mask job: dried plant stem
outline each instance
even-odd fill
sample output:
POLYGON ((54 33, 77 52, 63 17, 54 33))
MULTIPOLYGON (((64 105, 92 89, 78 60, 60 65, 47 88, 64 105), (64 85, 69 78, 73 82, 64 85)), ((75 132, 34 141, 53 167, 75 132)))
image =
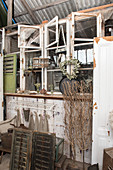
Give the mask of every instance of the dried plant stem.
POLYGON ((64 94, 64 102, 65 116, 64 120, 65 126, 65 134, 66 134, 69 141, 72 149, 73 158, 75 161, 76 157, 76 149, 75 145, 77 144, 80 150, 82 150, 83 158, 83 169, 85 168, 84 164, 84 160, 85 150, 88 149, 91 143, 92 129, 92 98, 93 100, 92 91, 92 86, 91 84, 87 86, 87 85, 84 81, 78 82, 77 81, 73 83, 71 81, 63 84, 64 94))

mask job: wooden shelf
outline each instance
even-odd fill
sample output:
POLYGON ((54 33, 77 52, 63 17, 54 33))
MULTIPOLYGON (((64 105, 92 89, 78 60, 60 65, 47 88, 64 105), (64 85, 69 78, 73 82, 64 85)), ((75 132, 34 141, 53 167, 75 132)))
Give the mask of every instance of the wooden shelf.
MULTIPOLYGON (((35 98, 50 99, 59 100, 63 100, 63 95, 61 94, 45 94, 47 95, 39 94, 27 94, 21 93, 23 94, 15 93, 5 93, 4 95, 5 97, 9 96, 16 97, 20 97, 35 98)), ((92 96, 90 93, 87 93, 83 95, 82 93, 78 93, 77 98, 75 99, 80 100, 82 99, 87 100, 91 100, 92 96)))
POLYGON ((53 95, 49 94, 45 95, 41 94, 26 94, 12 93, 5 93, 4 95, 5 97, 10 96, 17 97, 21 97, 34 98, 38 98, 49 99, 62 100, 63 100, 63 95, 58 94, 60 95, 54 94, 53 95))

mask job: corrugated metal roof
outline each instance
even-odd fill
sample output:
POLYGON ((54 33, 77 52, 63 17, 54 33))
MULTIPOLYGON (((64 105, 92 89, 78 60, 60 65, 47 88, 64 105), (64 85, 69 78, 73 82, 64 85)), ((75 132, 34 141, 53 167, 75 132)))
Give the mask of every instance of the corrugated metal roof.
MULTIPOLYGON (((49 21, 56 16, 58 16, 60 20, 60 18, 64 18, 69 14, 72 12, 81 10, 89 8, 94 7, 111 3, 113 3, 113 0, 68 0, 68 2, 62 3, 58 5, 54 6, 44 9, 33 12, 35 15, 37 19, 38 24, 42 23, 42 21, 46 20, 50 20, 49 21)), ((58 1, 56 0, 25 0, 31 9, 33 8, 40 7, 43 5, 49 4, 50 3, 58 1)), ((27 12, 20 0, 15 0, 14 3, 14 15, 16 16, 23 12, 27 12)), ((20 16, 15 18, 16 22, 27 22, 29 24, 34 24, 34 23, 29 14, 25 14, 27 15, 20 16)), ((6 4, 7 2, 9 0, 6 0, 6 4)))

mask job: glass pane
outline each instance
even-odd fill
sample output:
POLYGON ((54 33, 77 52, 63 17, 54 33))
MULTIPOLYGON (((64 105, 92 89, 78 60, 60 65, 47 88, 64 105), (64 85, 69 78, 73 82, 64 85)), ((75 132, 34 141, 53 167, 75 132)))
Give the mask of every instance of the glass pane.
POLYGON ((88 49, 87 52, 87 63, 92 63, 93 61, 93 49, 88 49))
POLYGON ((82 64, 86 64, 86 55, 85 50, 79 50, 78 53, 78 59, 82 64))

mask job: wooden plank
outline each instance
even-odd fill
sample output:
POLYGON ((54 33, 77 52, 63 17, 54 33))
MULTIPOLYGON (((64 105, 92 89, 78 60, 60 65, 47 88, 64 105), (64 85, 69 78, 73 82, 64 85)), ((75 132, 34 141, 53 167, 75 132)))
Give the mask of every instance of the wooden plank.
POLYGON ((11 36, 18 35, 18 31, 14 31, 10 33, 5 34, 8 36, 11 36))
MULTIPOLYGON (((49 3, 45 5, 44 5, 31 9, 33 11, 37 11, 48 8, 54 6, 64 3, 70 1, 68 0, 57 0, 57 1, 49 3)), ((15 15, 15 19, 17 17, 23 16, 21 15, 25 15, 29 12, 23 11, 25 12, 22 12, 17 15, 15 15)))
MULTIPOLYGON (((37 98, 52 99, 59 100, 63 100, 63 95, 61 94, 52 94, 54 95, 48 94, 45 95, 41 94, 26 94, 12 93, 4 93, 5 98, 6 97, 8 96, 19 97, 24 97, 33 98, 37 98)), ((83 97, 87 100, 90 100, 92 96, 90 95, 92 94, 86 93, 87 94, 83 97)), ((82 98, 82 94, 77 96, 79 97, 77 98, 78 100, 82 98)))
POLYGON ((79 11, 76 11, 80 13, 82 12, 83 13, 91 12, 92 11, 101 10, 106 8, 113 7, 113 3, 109 4, 100 6, 87 9, 79 11))
POLYGON ((6 93, 4 94, 7 98, 7 96, 22 97, 35 98, 39 98, 52 99, 59 100, 63 100, 63 96, 61 95, 55 95, 47 94, 49 95, 37 94, 33 95, 35 94, 25 94, 11 93, 6 93))
POLYGON ((24 7, 27 11, 29 15, 30 15, 32 20, 34 23, 35 24, 39 23, 38 22, 38 21, 35 15, 32 10, 29 6, 25 0, 20 0, 24 7))

